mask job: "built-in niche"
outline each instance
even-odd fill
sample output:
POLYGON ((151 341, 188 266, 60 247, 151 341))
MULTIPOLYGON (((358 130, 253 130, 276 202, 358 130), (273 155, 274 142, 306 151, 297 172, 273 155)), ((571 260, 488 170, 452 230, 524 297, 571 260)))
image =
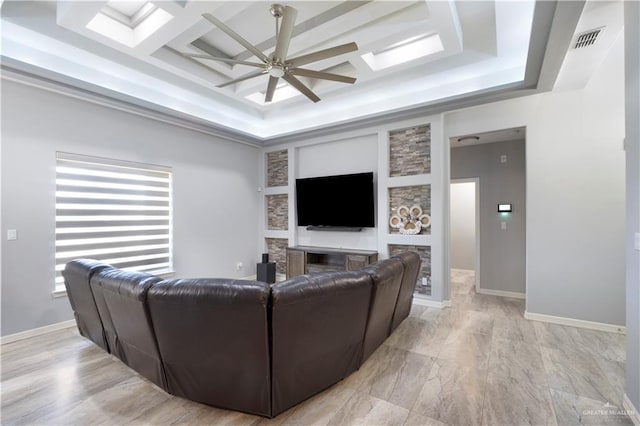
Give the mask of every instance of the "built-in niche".
POLYGON ((394 177, 425 174, 431 173, 431 127, 430 124, 403 129, 389 131, 389 176, 394 177))
POLYGON ((388 226, 389 234, 400 234, 401 230, 394 224, 394 218, 398 217, 404 220, 411 220, 414 216, 419 220, 423 216, 423 224, 421 224, 418 234, 426 235, 430 235, 431 195, 431 185, 425 185, 403 186, 389 188, 389 204, 390 220, 388 226), (413 207, 419 208, 421 214, 412 214, 413 207))
POLYGON ((288 246, 288 239, 284 238, 265 238, 267 248, 267 252, 269 255, 269 260, 276 263, 276 272, 279 274, 286 274, 286 250, 288 246))
POLYGON ((389 244, 388 249, 390 257, 406 251, 413 251, 418 253, 422 262, 421 267, 416 285, 415 293, 426 296, 431 296, 431 247, 427 246, 405 245, 389 244))
POLYGON ((275 195, 266 195, 267 217, 267 230, 288 230, 288 194, 277 194, 275 195))
POLYGON ((288 150, 281 150, 267 153, 267 187, 271 187, 288 186, 288 150))

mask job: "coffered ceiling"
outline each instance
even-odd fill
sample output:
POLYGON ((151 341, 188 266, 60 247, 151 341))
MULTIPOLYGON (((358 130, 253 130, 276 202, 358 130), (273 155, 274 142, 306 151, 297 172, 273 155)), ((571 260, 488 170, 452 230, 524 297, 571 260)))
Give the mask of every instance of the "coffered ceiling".
MULTIPOLYGON (((5 1, 2 6, 2 56, 4 68, 22 70, 136 104, 189 118, 216 128, 261 140, 440 103, 446 101, 508 88, 519 88, 532 74, 534 88, 542 69, 543 56, 549 54, 547 41, 554 36, 552 24, 558 13, 552 2, 423 0, 413 1, 295 1, 283 3, 296 9, 298 13, 289 50, 289 58, 354 41, 360 48, 356 51, 308 64, 305 68, 356 77, 354 85, 298 77, 323 100, 315 104, 285 84, 279 87, 271 103, 263 103, 268 75, 221 87, 217 86, 256 70, 249 66, 188 57, 183 54, 206 54, 242 61, 256 61, 254 55, 201 15, 210 14, 268 55, 274 51, 276 40, 276 22, 269 12, 271 1, 137 1, 5 1)), ((565 19, 574 26, 576 18, 565 19)))

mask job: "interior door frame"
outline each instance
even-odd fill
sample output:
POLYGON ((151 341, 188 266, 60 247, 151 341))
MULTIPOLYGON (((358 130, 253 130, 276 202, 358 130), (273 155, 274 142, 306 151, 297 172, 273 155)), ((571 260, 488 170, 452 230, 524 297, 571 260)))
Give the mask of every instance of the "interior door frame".
MULTIPOLYGON (((477 293, 480 288, 480 213, 480 180, 478 176, 473 178, 450 179, 449 185, 460 183, 474 183, 475 188, 474 192, 475 198, 475 256, 474 262, 475 272, 475 288, 477 293)), ((449 258, 451 258, 451 245, 449 242, 449 258)), ((451 215, 451 207, 449 207, 449 216, 451 215)), ((451 219, 449 218, 449 226, 451 226, 451 219)), ((451 232, 449 232, 449 237, 451 240, 451 232)), ((450 202, 451 197, 449 197, 450 202)), ((450 194, 450 187, 449 192, 450 194)))

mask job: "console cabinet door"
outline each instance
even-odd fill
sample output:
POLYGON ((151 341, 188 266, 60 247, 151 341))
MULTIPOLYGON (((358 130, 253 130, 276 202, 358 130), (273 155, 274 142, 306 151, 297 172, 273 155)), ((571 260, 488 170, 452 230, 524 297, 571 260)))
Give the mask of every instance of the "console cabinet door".
POLYGON ((359 270, 363 268, 369 264, 367 256, 361 255, 346 255, 346 270, 349 271, 359 270))
POLYGON ((300 250, 287 249, 287 256, 286 260, 287 268, 286 274, 288 279, 297 276, 305 274, 305 252, 300 250))

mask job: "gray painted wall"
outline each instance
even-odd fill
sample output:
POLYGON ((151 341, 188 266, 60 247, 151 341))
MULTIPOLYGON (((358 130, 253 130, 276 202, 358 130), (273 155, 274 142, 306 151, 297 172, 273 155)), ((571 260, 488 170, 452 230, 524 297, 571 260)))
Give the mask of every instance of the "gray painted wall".
POLYGON ((640 251, 635 251, 633 243, 634 233, 640 232, 640 84, 639 80, 640 72, 640 2, 625 2, 625 67, 626 105, 626 187, 627 191, 626 208, 626 238, 625 242, 626 256, 626 326, 627 336, 626 377, 625 392, 635 407, 636 411, 640 411, 640 251))
POLYGON ((525 250, 526 238, 525 227, 526 223, 525 184, 525 140, 519 140, 456 148, 451 150, 451 180, 479 177, 480 219, 479 235, 480 239, 480 265, 479 286, 483 289, 496 290, 520 293, 525 293, 525 250), (498 214, 497 203, 513 203, 513 212, 509 214, 498 214), (503 155, 507 155, 507 163, 501 163, 499 159, 503 155), (501 229, 502 221, 506 222, 507 229, 501 229))
POLYGON ((17 83, 2 80, 2 235, 2 336, 71 319, 72 315, 67 297, 53 298, 55 238, 55 151, 62 151, 171 166, 173 170, 174 218, 174 266, 177 276, 202 276, 239 277, 254 274, 258 251, 257 242, 258 176, 259 150, 167 124, 147 119, 17 83), (18 241, 6 241, 6 229, 18 229, 18 241), (244 270, 236 270, 237 261, 244 262, 244 270))
POLYGON ((455 269, 476 270, 476 199, 475 182, 452 182, 450 190, 450 267, 455 269))
POLYGON ((455 111, 445 115, 445 137, 478 133, 507 128, 526 126, 527 216, 527 312, 625 326, 625 175, 623 142, 624 136, 624 42, 620 37, 583 90, 557 91, 455 111))

